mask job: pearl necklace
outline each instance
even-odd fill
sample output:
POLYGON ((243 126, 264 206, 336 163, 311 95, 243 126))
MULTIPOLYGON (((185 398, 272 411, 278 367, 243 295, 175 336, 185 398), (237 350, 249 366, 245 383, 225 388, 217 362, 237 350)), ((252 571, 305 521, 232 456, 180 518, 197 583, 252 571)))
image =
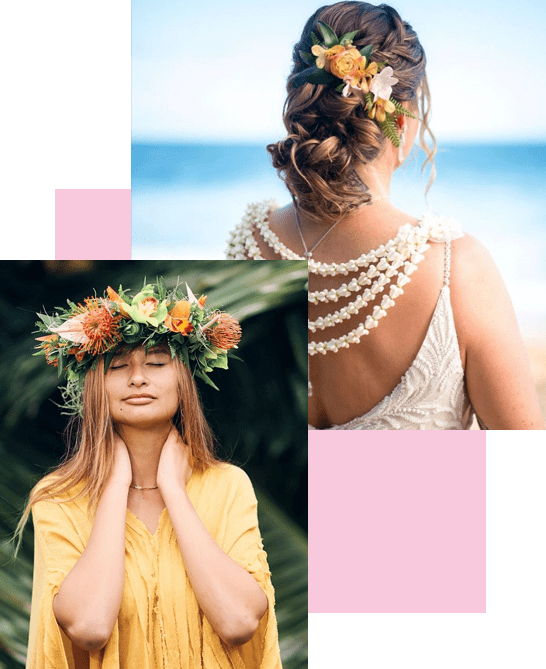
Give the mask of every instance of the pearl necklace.
MULTIPOLYGON (((343 217, 334 222, 321 236, 309 250, 305 242, 301 228, 301 224, 297 204, 295 198, 293 198, 293 203, 297 227, 304 251, 304 257, 310 260, 312 257, 313 252, 329 233, 336 227, 343 217)), ((374 202, 388 198, 388 195, 370 199, 366 204, 370 205, 374 202)))

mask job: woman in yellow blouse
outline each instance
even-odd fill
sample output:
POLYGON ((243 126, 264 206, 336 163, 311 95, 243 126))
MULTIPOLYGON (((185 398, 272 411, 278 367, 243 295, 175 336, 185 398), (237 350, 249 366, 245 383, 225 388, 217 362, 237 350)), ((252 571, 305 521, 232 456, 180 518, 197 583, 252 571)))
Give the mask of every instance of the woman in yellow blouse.
POLYGON ((235 346, 241 334, 237 321, 228 315, 210 311, 187 289, 188 296, 150 284, 132 299, 109 288, 106 298, 91 298, 52 317, 42 316, 41 350, 49 363, 68 369, 67 405, 81 413, 77 449, 34 487, 20 529, 32 507, 35 535, 35 563, 27 669, 114 669, 251 668, 276 669, 281 667, 274 609, 274 593, 257 523, 256 500, 251 483, 243 470, 214 458, 212 436, 203 415, 192 374, 205 379, 214 366, 227 367, 227 350, 235 346))

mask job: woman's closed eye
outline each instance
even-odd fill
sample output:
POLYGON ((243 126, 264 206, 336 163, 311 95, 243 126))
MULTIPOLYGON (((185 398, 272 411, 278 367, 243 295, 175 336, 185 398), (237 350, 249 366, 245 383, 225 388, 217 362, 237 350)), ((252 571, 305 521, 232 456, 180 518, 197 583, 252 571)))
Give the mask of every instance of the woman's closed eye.
MULTIPOLYGON (((145 363, 154 367, 164 367, 166 363, 162 362, 149 362, 145 363)), ((123 367, 127 367, 127 365, 110 365, 110 369, 120 369, 123 367)))

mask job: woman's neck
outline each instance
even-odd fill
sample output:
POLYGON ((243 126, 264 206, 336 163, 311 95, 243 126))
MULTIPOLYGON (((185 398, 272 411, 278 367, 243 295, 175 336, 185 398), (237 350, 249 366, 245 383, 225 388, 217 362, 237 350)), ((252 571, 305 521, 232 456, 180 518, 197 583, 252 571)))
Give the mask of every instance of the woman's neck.
POLYGON ((143 429, 126 425, 116 425, 116 429, 126 445, 129 453, 133 475, 131 484, 146 487, 156 487, 157 471, 162 449, 172 426, 170 422, 156 427, 143 429))

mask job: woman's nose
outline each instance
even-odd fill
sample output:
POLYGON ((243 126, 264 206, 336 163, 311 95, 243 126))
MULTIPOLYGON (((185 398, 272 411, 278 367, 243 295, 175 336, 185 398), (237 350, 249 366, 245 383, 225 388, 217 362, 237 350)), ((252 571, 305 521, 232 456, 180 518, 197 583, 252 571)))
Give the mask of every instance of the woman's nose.
POLYGON ((148 383, 144 365, 137 364, 130 365, 130 369, 129 382, 130 385, 144 385, 148 383))

